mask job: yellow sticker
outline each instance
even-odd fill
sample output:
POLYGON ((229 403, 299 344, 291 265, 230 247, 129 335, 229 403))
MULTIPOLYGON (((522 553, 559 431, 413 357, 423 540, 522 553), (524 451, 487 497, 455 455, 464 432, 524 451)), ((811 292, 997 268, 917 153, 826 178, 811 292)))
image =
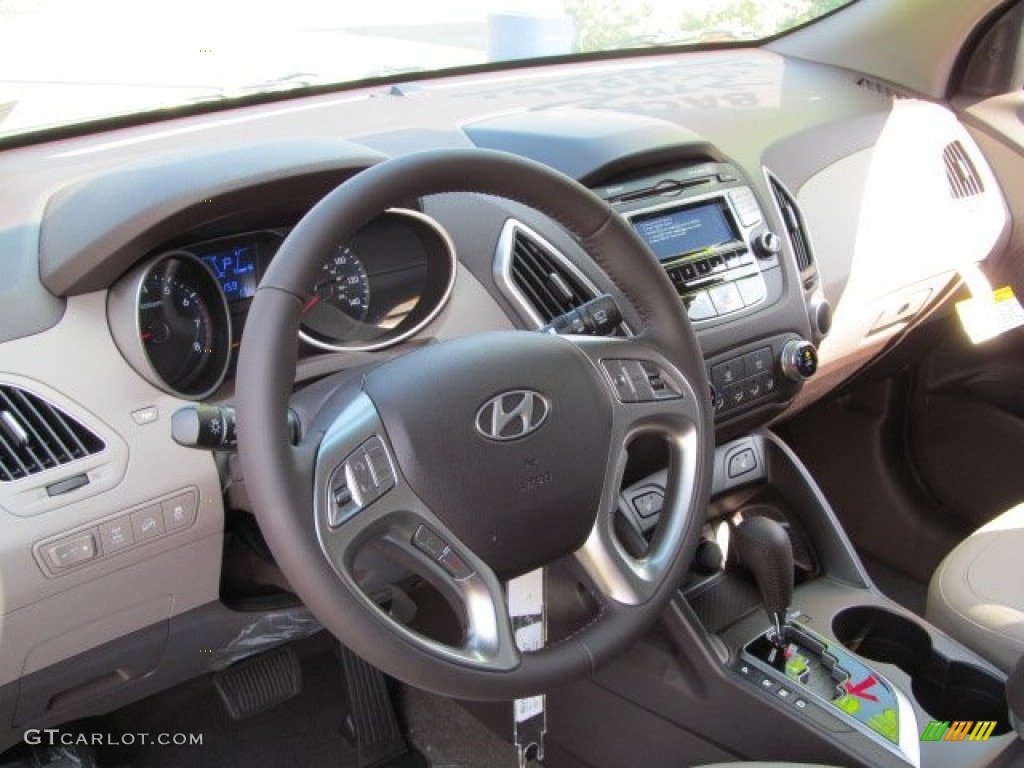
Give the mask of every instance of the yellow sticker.
POLYGON ((956 307, 961 323, 972 342, 978 344, 987 341, 1024 324, 1024 310, 1009 285, 992 291, 991 297, 974 297, 957 303, 956 307))

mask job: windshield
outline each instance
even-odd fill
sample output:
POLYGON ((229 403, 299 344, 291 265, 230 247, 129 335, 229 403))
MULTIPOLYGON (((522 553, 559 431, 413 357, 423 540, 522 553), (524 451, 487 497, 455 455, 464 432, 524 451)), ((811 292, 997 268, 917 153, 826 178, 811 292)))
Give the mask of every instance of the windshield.
POLYGON ((852 0, 420 0, 373 0, 363 3, 311 0, 264 3, 251 0, 179 0, 163 3, 123 0, 0 0, 0 137, 101 118, 215 102, 229 103, 242 97, 313 86, 338 85, 385 77, 413 80, 453 68, 620 49, 759 40, 807 22, 852 0))

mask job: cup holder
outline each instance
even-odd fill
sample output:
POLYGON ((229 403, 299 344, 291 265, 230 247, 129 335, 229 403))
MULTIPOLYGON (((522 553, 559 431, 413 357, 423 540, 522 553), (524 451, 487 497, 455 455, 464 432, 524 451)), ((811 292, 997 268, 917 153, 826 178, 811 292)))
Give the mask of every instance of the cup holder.
POLYGON ((940 721, 994 721, 998 723, 991 735, 999 735, 1010 731, 1004 682, 977 667, 957 660, 951 660, 933 649, 931 637, 921 625, 905 617, 874 606, 858 606, 845 609, 833 618, 832 629, 836 639, 849 650, 865 658, 897 666, 911 678, 913 694, 920 706, 933 718, 940 721))

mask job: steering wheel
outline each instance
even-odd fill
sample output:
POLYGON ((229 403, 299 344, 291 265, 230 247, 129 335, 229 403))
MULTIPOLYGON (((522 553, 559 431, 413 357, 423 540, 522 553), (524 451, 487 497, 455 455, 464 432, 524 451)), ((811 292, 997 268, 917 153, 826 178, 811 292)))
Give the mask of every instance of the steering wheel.
POLYGON ((327 629, 364 659, 401 681, 448 696, 471 699, 506 699, 533 694, 587 675, 620 652, 656 620, 686 573, 699 535, 709 494, 714 440, 707 381, 699 346, 676 292, 634 231, 598 197, 571 179, 541 164, 504 153, 471 149, 430 151, 389 160, 355 175, 324 198, 293 228, 266 272, 251 305, 240 354, 237 382, 239 452, 249 497, 270 549, 297 594, 327 629), (635 307, 640 326, 632 337, 574 337, 523 331, 491 332, 428 345, 366 371, 358 383, 339 389, 298 446, 292 446, 286 417, 295 377, 300 311, 315 280, 320 256, 388 208, 412 198, 463 190, 509 198, 544 212, 567 229, 635 307), (508 615, 504 581, 569 556, 574 558, 600 608, 588 625, 532 653, 518 651, 508 615), (463 640, 453 644, 429 638, 396 621, 360 588, 358 556, 368 546, 386 552, 442 589, 461 615, 463 640), (643 557, 630 556, 615 535, 614 523, 628 446, 639 435, 661 435, 671 456, 660 525, 643 557))

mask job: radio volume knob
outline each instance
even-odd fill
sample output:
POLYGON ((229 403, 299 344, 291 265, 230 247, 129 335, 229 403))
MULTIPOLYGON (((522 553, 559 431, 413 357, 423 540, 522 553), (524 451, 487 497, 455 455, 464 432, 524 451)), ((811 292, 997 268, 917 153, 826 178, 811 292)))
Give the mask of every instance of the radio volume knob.
POLYGON ((768 231, 764 231, 755 238, 753 244, 757 255, 761 258, 769 258, 779 253, 781 246, 780 238, 774 232, 768 231))
POLYGON ((784 345, 780 360, 781 370, 786 377, 794 381, 803 381, 814 375, 818 367, 818 355, 815 346, 809 342, 802 340, 791 340, 784 345))

